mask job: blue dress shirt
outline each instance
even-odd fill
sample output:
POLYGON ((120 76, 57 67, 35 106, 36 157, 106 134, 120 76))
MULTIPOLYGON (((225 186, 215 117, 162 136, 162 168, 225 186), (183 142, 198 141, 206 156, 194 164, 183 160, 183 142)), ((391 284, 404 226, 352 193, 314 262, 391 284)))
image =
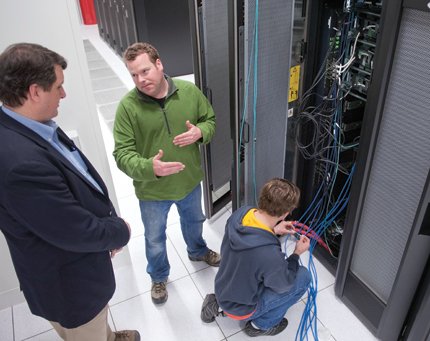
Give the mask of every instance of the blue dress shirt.
POLYGON ((2 106, 2 110, 9 116, 33 131, 39 135, 48 142, 69 161, 70 161, 75 168, 89 181, 102 193, 103 192, 100 186, 90 174, 86 165, 79 153, 76 149, 72 150, 59 140, 57 132, 58 125, 52 120, 47 121, 46 123, 42 123, 23 116, 11 110, 4 106, 2 106))

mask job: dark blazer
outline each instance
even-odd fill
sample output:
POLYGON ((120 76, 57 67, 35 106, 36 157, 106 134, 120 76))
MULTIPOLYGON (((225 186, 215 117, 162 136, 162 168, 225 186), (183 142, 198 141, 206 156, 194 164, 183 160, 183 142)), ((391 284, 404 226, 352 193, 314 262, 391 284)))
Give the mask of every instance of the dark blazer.
MULTIPOLYGON (((82 325, 94 318, 107 304, 115 291, 115 280, 109 250, 117 249, 127 244, 130 237, 128 228, 124 221, 117 217, 114 209, 109 199, 106 187, 98 173, 82 153, 80 153, 94 179, 101 185, 104 195, 98 190, 65 158, 46 141, 34 132, 8 116, 0 108, 0 228, 5 236, 20 285, 32 313, 51 321, 59 322, 63 327, 72 328, 82 325)), ((73 144, 61 130, 58 135, 69 145, 73 144)))

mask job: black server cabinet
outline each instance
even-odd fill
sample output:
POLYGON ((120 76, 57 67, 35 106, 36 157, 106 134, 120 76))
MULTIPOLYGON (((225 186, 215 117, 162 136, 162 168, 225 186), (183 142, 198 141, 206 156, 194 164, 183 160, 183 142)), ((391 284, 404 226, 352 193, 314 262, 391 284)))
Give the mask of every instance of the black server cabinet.
MULTIPOLYGON (((298 119, 296 134, 299 162, 290 162, 298 169, 298 183, 304 192, 303 203, 306 207, 321 197, 321 211, 307 222, 313 225, 321 217, 326 218, 336 207, 340 212, 323 231, 322 236, 330 250, 317 246, 313 252, 336 276, 336 293, 370 329, 377 336, 383 340, 397 340, 410 329, 413 336, 418 327, 410 328, 411 320, 422 326, 422 313, 412 320, 408 314, 418 302, 417 297, 428 297, 428 290, 419 295, 415 293, 423 290, 422 283, 430 250, 428 230, 422 227, 428 223, 428 175, 430 163, 429 135, 430 125, 428 110, 430 99, 427 89, 430 79, 429 69, 430 57, 430 9, 425 1, 307 1, 306 17, 308 34, 304 45, 305 55, 303 66, 301 98, 294 114, 298 119), (341 135, 340 145, 333 144, 337 133, 341 135)), ((422 303, 416 311, 428 311, 428 306, 422 303)))
POLYGON ((106 7, 107 5, 109 15, 108 16, 108 25, 110 33, 110 41, 112 49, 114 49, 116 53, 120 54, 121 51, 120 46, 120 35, 118 23, 117 18, 116 1, 114 0, 107 0, 106 7))
POLYGON ((381 2, 330 0, 304 2, 301 11, 295 11, 295 19, 294 32, 304 25, 303 40, 298 34, 292 49, 292 61, 289 108, 289 112, 287 142, 285 176, 296 182, 302 190, 302 201, 295 215, 320 235, 322 243, 316 244, 313 251, 316 256, 334 275, 337 266, 350 193, 351 181, 355 175, 357 155, 361 145, 360 140, 362 124, 371 80, 381 13, 381 2), (296 72, 296 81, 292 78, 296 72))
POLYGON ((205 159, 209 164, 205 173, 209 174, 205 199, 210 202, 207 211, 216 211, 217 199, 214 193, 226 183, 232 196, 234 209, 243 204, 255 204, 261 186, 272 177, 283 177, 285 158, 285 139, 287 132, 287 101, 290 54, 284 51, 291 51, 291 33, 293 6, 293 1, 279 0, 261 3, 252 0, 246 1, 191 1, 191 10, 195 12, 196 27, 193 33, 199 37, 194 42, 195 59, 199 58, 199 84, 213 104, 217 115, 217 134, 205 154, 205 159))
POLYGON ((368 326, 381 340, 397 340, 408 326, 404 325, 425 272, 430 253, 430 240, 428 226, 429 186, 430 134, 429 106, 430 60, 430 10, 425 1, 388 2, 383 4, 382 23, 375 58, 375 69, 369 91, 357 164, 357 176, 354 180, 343 239, 336 279, 336 293, 368 326))
POLYGON ((113 22, 113 24, 116 28, 115 33, 116 31, 116 37, 115 41, 116 41, 115 49, 117 53, 120 57, 127 47, 126 25, 124 18, 124 11, 122 3, 122 0, 112 0, 113 22))
POLYGON ((113 0, 97 0, 98 3, 97 7, 100 8, 100 12, 97 12, 98 18, 97 16, 97 21, 102 23, 104 33, 102 37, 108 44, 110 47, 116 51, 117 40, 116 26, 114 23, 113 0))
POLYGON ((137 41, 136 21, 135 18, 132 0, 121 0, 121 6, 123 21, 125 28, 124 27, 125 38, 125 42, 124 44, 125 48, 137 41))
POLYGON ((215 111, 217 125, 216 132, 210 144, 202 147, 202 156, 205 175, 203 186, 205 209, 206 216, 210 218, 226 205, 231 199, 231 187, 232 143, 230 127, 230 118, 231 108, 229 87, 232 69, 230 61, 231 51, 229 29, 229 15, 231 4, 228 0, 215 1, 201 1, 189 0, 191 25, 195 81, 197 85, 209 99, 215 111))
POLYGON ((106 41, 107 39, 106 34, 106 21, 102 1, 98 0, 94 0, 96 15, 98 28, 99 34, 102 39, 106 41))
MULTIPOLYGON (((248 127, 247 141, 244 145, 244 169, 243 204, 256 205, 261 187, 271 178, 284 176, 286 142, 288 123, 288 105, 289 75, 291 60, 292 33, 294 1, 290 0, 275 0, 268 2, 250 1, 245 1, 244 12, 245 23, 244 28, 244 34, 245 38, 243 52, 244 81, 241 85, 240 93, 243 93, 243 101, 241 105, 243 112, 239 113, 240 125, 248 127)), ((242 142, 245 135, 240 136, 242 142)), ((238 132, 242 129, 237 127, 238 132)))
POLYGON ((96 0, 97 19, 100 24, 99 31, 101 36, 120 57, 128 46, 138 41, 150 43, 156 47, 160 54, 166 73, 172 76, 188 75, 193 73, 193 59, 191 43, 189 9, 187 0, 168 1, 164 0, 96 0))
POLYGON ((188 0, 178 0, 174 1, 166 0, 134 0, 133 5, 137 34, 137 40, 143 42, 148 42, 155 46, 159 52, 165 69, 165 72, 171 76, 179 76, 193 73, 193 65, 190 29, 190 18, 189 13, 188 0))

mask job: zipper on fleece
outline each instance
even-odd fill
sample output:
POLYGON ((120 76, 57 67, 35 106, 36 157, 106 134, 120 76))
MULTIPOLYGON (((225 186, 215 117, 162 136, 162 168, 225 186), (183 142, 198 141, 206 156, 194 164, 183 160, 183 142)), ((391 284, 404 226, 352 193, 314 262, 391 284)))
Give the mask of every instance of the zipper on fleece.
POLYGON ((166 112, 164 108, 162 108, 164 118, 165 122, 168 132, 169 136, 171 136, 171 132, 169 124, 167 117, 166 112))

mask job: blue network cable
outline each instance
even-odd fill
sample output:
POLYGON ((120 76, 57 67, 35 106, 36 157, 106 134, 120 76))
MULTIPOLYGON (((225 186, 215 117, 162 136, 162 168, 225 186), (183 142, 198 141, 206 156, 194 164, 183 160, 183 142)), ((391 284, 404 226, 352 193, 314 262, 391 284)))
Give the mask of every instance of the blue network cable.
MULTIPOLYGON (((317 242, 317 237, 320 237, 329 226, 331 226, 336 219, 344 210, 349 200, 349 192, 355 168, 354 165, 336 201, 326 215, 322 218, 323 201, 322 197, 315 196, 313 200, 299 220, 301 222, 309 222, 309 230, 314 231, 316 237, 311 239, 309 254, 308 270, 310 271, 312 279, 307 294, 308 295, 306 303, 296 335, 295 340, 308 340, 308 335, 311 331, 314 340, 318 341, 317 324, 317 308, 316 301, 318 289, 318 278, 316 268, 313 259, 313 251, 317 242)), ((321 185, 317 193, 320 192, 323 186, 321 185)))
MULTIPOLYGON (((315 144, 313 152, 310 157, 319 161, 321 182, 312 201, 298 221, 308 224, 308 229, 314 232, 314 236, 310 244, 308 269, 312 276, 305 308, 296 335, 296 340, 308 340, 308 334, 312 334, 314 340, 318 340, 317 323, 317 307, 316 303, 318 283, 318 278, 313 258, 313 251, 319 238, 324 235, 326 230, 334 224, 339 215, 343 213, 348 203, 351 184, 356 165, 353 165, 341 190, 334 202, 332 198, 339 171, 340 154, 342 147, 341 133, 342 119, 342 100, 339 95, 341 91, 341 82, 346 76, 339 74, 333 82, 326 98, 322 99, 321 103, 311 109, 310 115, 319 115, 326 111, 330 116, 322 116, 316 126, 329 132, 325 136, 325 144, 315 144)), ((342 38, 340 42, 340 57, 338 61, 353 58, 346 51, 348 44, 348 38, 342 38)), ((353 19, 353 14, 349 14, 342 28, 342 37, 348 37, 347 32, 351 31, 353 19)), ((351 63, 345 63, 348 68, 351 63)), ((323 78, 318 76, 318 82, 323 78)))

